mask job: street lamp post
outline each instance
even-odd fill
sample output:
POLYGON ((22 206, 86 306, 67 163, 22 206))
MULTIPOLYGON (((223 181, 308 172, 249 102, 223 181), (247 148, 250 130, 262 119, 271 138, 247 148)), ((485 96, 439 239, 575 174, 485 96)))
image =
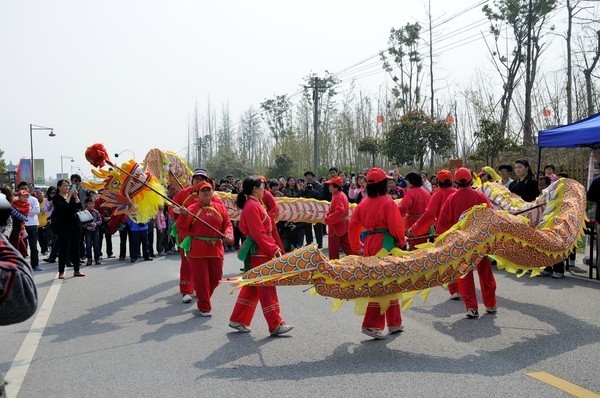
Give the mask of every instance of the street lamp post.
POLYGON ((30 139, 31 159, 31 184, 35 184, 34 175, 34 160, 33 143, 33 139, 32 132, 35 130, 41 130, 50 131, 49 137, 54 137, 57 135, 53 133, 53 128, 35 125, 34 124, 30 124, 30 139))
POLYGON ((61 155, 61 179, 64 178, 63 164, 63 160, 68 159, 70 159, 72 164, 74 162, 74 158, 69 156, 65 156, 61 155))

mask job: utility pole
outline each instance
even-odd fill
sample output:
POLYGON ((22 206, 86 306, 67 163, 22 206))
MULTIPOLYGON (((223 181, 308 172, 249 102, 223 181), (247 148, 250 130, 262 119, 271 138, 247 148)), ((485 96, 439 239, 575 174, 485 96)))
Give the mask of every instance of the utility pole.
POLYGON ((313 143, 314 147, 313 154, 313 173, 315 174, 315 178, 318 179, 319 175, 318 167, 319 165, 319 146, 318 141, 319 119, 319 91, 322 89, 327 89, 325 82, 321 82, 320 86, 320 80, 322 80, 315 76, 312 81, 311 85, 305 88, 313 88, 313 97, 312 95, 313 103, 313 143))
POLYGON ((319 124, 319 90, 318 86, 319 78, 315 77, 313 84, 314 84, 313 91, 313 131, 313 143, 314 147, 313 154, 313 171, 316 175, 316 178, 318 178, 319 170, 318 171, 319 159, 318 132, 319 124))
POLYGON ((523 139, 524 137, 523 144, 527 149, 533 144, 532 139, 531 96, 532 91, 531 70, 531 60, 532 52, 531 48, 532 30, 532 0, 529 0, 528 5, 527 37, 527 48, 526 71, 526 84, 525 103, 524 130, 523 139))

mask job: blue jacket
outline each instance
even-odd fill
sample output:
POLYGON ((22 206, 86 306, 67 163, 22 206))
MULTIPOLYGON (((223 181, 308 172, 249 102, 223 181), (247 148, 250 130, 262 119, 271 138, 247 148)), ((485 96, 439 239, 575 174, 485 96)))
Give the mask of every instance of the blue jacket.
POLYGON ((134 232, 142 231, 144 230, 148 230, 148 227, 146 223, 137 223, 132 220, 129 216, 126 216, 126 221, 129 226, 131 231, 134 232))

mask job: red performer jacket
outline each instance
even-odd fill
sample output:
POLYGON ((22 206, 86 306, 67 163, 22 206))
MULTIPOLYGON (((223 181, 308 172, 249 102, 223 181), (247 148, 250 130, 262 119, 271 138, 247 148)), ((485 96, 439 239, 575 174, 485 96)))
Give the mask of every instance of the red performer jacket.
POLYGON ((405 228, 408 229, 419 219, 424 212, 431 197, 431 194, 422 187, 414 187, 407 190, 399 206, 401 215, 405 220, 405 228))
POLYGON ((458 190, 453 187, 443 187, 435 190, 432 195, 422 216, 411 226, 413 234, 417 236, 424 235, 432 225, 434 225, 436 220, 439 216, 442 206, 450 195, 451 195, 458 190))
POLYGON ((441 210, 436 227, 436 233, 440 234, 451 228, 459 219, 462 213, 476 205, 483 204, 487 204, 488 207, 493 208, 488 198, 481 192, 470 187, 460 188, 446 200, 441 210))
MULTIPOLYGON (((183 239, 188 236, 192 236, 191 249, 187 257, 198 258, 222 258, 224 255, 224 250, 220 235, 204 224, 196 219, 191 215, 186 215, 180 214, 176 222, 180 238, 183 239)), ((233 229, 226 209, 224 205, 212 202, 208 205, 204 205, 198 201, 187 207, 187 210, 227 236, 233 236, 233 229)))
POLYGON ((279 209, 274 197, 271 192, 265 190, 263 196, 262 203, 266 210, 271 220, 272 228, 271 226, 272 234, 276 243, 280 248, 282 252, 285 252, 284 246, 282 241, 279 235, 276 224, 279 213, 279 209))
POLYGON ((371 256, 376 254, 382 247, 384 237, 383 233, 370 234, 365 238, 364 247, 360 240, 360 235, 363 230, 371 231, 375 230, 384 229, 388 231, 392 237, 396 240, 398 247, 404 247, 406 244, 403 221, 397 206, 391 197, 385 195, 372 198, 368 197, 360 202, 360 204, 355 208, 349 223, 349 239, 352 249, 357 252, 362 248, 364 256, 371 256))
POLYGON ((257 245, 259 250, 255 256, 273 258, 276 252, 281 250, 275 242, 272 232, 272 223, 270 218, 263 206, 254 196, 249 196, 240 215, 239 226, 240 231, 246 236, 250 236, 257 245))
MULTIPOLYGON (((190 186, 181 190, 174 196, 172 200, 176 203, 189 209, 191 205, 199 201, 198 193, 194 186, 190 186)), ((225 207, 225 206, 221 199, 213 195, 211 199, 211 204, 219 204, 225 207)), ((172 218, 177 222, 179 215, 173 211, 173 207, 170 207, 168 211, 172 218)), ((182 234, 178 233, 179 237, 179 244, 183 239, 182 234)), ((177 225, 177 226, 179 230, 179 225, 177 225)))
POLYGON ((329 229, 328 233, 334 236, 344 236, 348 231, 349 202, 347 197, 341 190, 333 195, 328 211, 324 219, 326 225, 328 225, 329 229))
POLYGON ((264 193, 262 201, 264 205, 266 208, 268 214, 271 218, 273 222, 274 226, 279 215, 279 209, 275 200, 273 196, 269 191, 265 190, 264 193))

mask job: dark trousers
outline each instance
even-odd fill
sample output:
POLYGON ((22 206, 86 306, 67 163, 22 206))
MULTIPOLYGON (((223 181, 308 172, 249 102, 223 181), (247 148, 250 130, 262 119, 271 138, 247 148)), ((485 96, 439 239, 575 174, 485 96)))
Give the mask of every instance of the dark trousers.
POLYGON ((124 228, 119 230, 120 245, 119 258, 123 260, 126 256, 127 239, 130 231, 129 228, 124 228))
POLYGON ((113 255, 112 236, 107 231, 103 230, 101 230, 99 234, 99 242, 100 252, 102 252, 103 242, 105 239, 106 241, 106 253, 107 257, 111 256, 113 255))
POLYGON ((311 245, 313 242, 313 228, 315 234, 317 245, 322 247, 323 243, 323 224, 319 223, 313 224, 309 223, 305 223, 305 227, 306 243, 311 245))
MULTIPOLYGON (((564 274, 565 267, 564 265, 564 261, 563 261, 560 262, 551 266, 550 266, 547 267, 543 270, 551 273, 557 273, 564 274)), ((569 259, 565 260, 565 261, 569 261, 567 260, 569 259)))
POLYGON ((166 251, 165 232, 164 230, 156 229, 156 252, 159 253, 166 251))
POLYGON ((65 225, 57 228, 56 233, 59 243, 59 258, 58 262, 60 275, 64 273, 67 262, 69 262, 74 268, 74 272, 79 272, 80 257, 79 250, 79 242, 81 234, 81 228, 75 224, 73 225, 65 225))
POLYGON ((234 246, 236 249, 240 247, 243 243, 245 239, 244 235, 243 235, 239 229, 238 222, 235 222, 234 227, 234 246))
POLYGON ((86 258, 91 261, 92 257, 92 251, 93 253, 93 257, 95 261, 99 261, 100 255, 100 242, 99 238, 100 234, 98 229, 92 230, 94 231, 85 230, 86 254, 86 258))
POLYGON ((148 232, 147 230, 148 236, 148 245, 149 255, 154 256, 154 229, 155 223, 154 218, 147 223, 148 227, 148 232))
POLYGON ((54 227, 52 227, 52 232, 53 230, 52 236, 53 236, 52 240, 52 244, 51 251, 49 257, 49 259, 54 261, 58 256, 60 244, 60 241, 59 236, 54 227))
POLYGON ((26 231, 28 235, 26 239, 28 246, 29 244, 30 258, 30 264, 32 267, 36 267, 39 265, 38 242, 38 226, 26 226, 26 231))
POLYGON ((49 245, 48 236, 48 228, 49 227, 46 226, 42 227, 38 227, 38 240, 40 247, 41 251, 44 255, 47 254, 49 245))
POLYGON ((85 235, 84 230, 80 228, 79 247, 79 255, 81 259, 85 258, 85 235))
POLYGON ((133 260, 140 258, 140 242, 142 247, 142 254, 144 259, 148 259, 150 256, 148 244, 148 230, 143 230, 139 231, 131 231, 130 238, 130 258, 133 260))

